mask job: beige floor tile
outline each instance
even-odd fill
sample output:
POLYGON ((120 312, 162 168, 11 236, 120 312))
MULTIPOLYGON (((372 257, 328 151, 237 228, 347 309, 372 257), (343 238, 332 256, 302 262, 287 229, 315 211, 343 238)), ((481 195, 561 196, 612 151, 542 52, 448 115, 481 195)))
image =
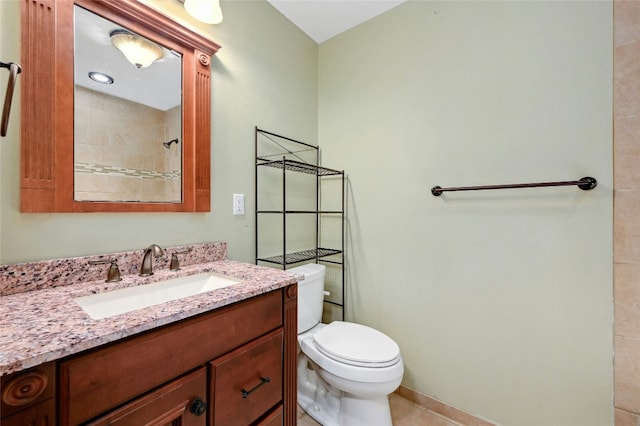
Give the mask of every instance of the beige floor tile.
POLYGON ((640 191, 636 190, 629 191, 625 190, 615 190, 614 233, 614 257, 616 262, 621 263, 640 263, 640 236, 640 223, 637 219, 637 212, 640 211, 640 191))
POLYGON ((638 415, 622 410, 615 408, 615 426, 636 426, 639 424, 640 418, 638 415))
MULTIPOLYGON (((390 399, 390 405, 393 423, 394 426, 461 426, 460 424, 437 414, 407 400, 395 394, 391 394, 390 399)), ((310 417, 298 406, 297 413, 297 421, 298 426, 316 426, 320 425, 310 417)))
POLYGON ((615 387, 614 394, 616 407, 631 412, 640 412, 640 359, 637 355, 640 351, 640 340, 619 336, 615 336, 615 340, 614 383, 615 387))
POLYGON ((298 405, 297 408, 297 426, 316 426, 320 425, 316 421, 306 414, 302 408, 298 405))
POLYGON ((615 334, 619 336, 629 337, 635 339, 640 339, 640 285, 640 264, 630 264, 616 263, 614 266, 614 283, 615 317, 615 334))
POLYGON ((621 45, 640 38, 640 3, 636 1, 616 1, 614 9, 615 13, 614 38, 615 44, 616 46, 621 45))
POLYGON ((392 418, 394 426, 460 426, 459 424, 449 419, 431 411, 393 393, 390 397, 390 405, 392 414, 392 418))

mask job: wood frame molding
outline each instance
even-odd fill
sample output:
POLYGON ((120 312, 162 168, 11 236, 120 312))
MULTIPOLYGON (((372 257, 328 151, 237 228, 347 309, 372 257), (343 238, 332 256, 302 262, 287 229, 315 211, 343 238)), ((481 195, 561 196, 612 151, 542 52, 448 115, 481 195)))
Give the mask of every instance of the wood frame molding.
MULTIPOLYGON (((297 365, 297 352, 298 348, 297 333, 298 306, 297 299, 297 283, 286 287, 283 294, 284 315, 283 322, 285 331, 284 352, 284 365, 297 365)), ((295 426, 297 421, 297 368, 284 370, 283 396, 284 410, 284 426, 295 426)))
POLYGON ((21 121, 21 212, 210 212, 211 76, 210 66, 211 57, 221 47, 212 41, 186 28, 155 10, 135 0, 22 0, 22 60, 25 71, 22 78, 21 121), (182 203, 112 202, 87 202, 74 200, 73 103, 74 83, 73 72, 73 7, 75 3, 146 37, 171 47, 183 54, 183 172, 182 203))

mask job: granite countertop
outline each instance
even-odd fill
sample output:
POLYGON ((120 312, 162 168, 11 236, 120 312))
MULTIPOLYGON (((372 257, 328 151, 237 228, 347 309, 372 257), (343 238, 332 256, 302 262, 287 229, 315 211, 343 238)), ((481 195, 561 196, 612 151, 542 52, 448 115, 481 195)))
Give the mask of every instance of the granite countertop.
POLYGON ((157 270, 152 277, 140 277, 134 274, 124 275, 122 281, 115 283, 106 283, 102 280, 25 292, 0 297, 0 376, 42 364, 129 336, 284 287, 297 281, 294 275, 280 270, 229 260, 218 260, 182 267, 181 271, 157 270), (231 286, 99 320, 91 319, 73 299, 77 297, 183 276, 191 275, 203 272, 213 272, 243 281, 231 286))

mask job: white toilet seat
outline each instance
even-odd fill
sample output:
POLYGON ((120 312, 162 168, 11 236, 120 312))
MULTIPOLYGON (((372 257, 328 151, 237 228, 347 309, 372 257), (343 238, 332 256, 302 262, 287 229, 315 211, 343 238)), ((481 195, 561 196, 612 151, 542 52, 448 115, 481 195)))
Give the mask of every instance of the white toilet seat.
MULTIPOLYGON (((315 341, 314 335, 329 326, 325 324, 319 324, 310 330, 298 336, 298 341, 301 349, 304 354, 321 368, 334 375, 350 381, 366 383, 381 383, 392 382, 401 379, 404 372, 404 368, 401 356, 398 349, 397 357, 392 360, 387 360, 376 365, 376 363, 371 363, 360 365, 349 364, 326 354, 320 351, 315 341)), ((378 332, 390 340, 393 341, 382 333, 378 332)), ((332 333, 330 328, 327 336, 332 333)))
POLYGON ((399 346, 389 337, 377 330, 361 324, 339 321, 334 321, 315 333, 313 337, 315 345, 320 352, 336 361, 350 365, 373 368, 386 367, 396 364, 400 356, 399 346))

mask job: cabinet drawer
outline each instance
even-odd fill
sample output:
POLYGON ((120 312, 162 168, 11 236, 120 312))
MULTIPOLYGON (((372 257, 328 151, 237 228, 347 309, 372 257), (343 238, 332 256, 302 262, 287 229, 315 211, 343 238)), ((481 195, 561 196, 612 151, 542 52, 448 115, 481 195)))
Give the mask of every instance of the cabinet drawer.
POLYGON ((60 405, 59 413, 61 425, 75 425, 95 417, 175 378, 270 331, 282 326, 282 291, 274 291, 269 293, 152 331, 72 358, 60 363, 59 389, 60 405))
POLYGON ((249 425, 263 415, 282 400, 282 376, 283 332, 279 330, 246 345, 231 353, 211 362, 211 400, 213 406, 211 423, 217 426, 232 425, 249 425))
POLYGON ((273 409, 269 414, 255 423, 255 426, 283 426, 284 422, 284 411, 281 403, 277 408, 273 409))
POLYGON ((206 397, 206 371, 204 367, 196 371, 173 381, 149 394, 139 398, 87 425, 92 426, 116 425, 122 426, 159 425, 206 426, 206 413, 195 414, 190 411, 192 403, 197 399, 204 401, 206 397))

